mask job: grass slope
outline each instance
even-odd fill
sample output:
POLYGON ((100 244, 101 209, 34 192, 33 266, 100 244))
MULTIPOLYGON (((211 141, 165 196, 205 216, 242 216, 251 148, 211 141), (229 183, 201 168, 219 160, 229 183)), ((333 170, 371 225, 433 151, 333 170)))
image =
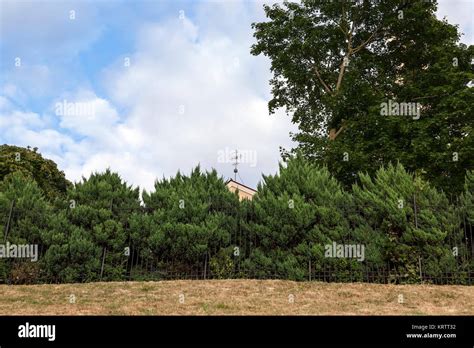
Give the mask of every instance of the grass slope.
POLYGON ((274 280, 182 280, 177 281, 143 282, 109 282, 78 284, 16 286, 0 285, 0 315, 474 315, 474 286, 389 285, 356 283, 349 284, 310 282, 298 282, 274 280), (403 303, 399 303, 399 295, 403 295, 403 303), (75 304, 69 301, 75 297, 75 304))

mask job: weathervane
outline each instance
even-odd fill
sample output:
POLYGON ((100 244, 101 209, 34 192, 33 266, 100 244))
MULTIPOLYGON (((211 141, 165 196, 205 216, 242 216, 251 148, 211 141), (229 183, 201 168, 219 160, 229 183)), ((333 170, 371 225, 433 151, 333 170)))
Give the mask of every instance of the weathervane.
POLYGON ((231 158, 236 161, 233 163, 234 169, 234 180, 237 181, 236 176, 237 178, 238 168, 238 164, 239 164, 238 160, 239 160, 241 156, 238 154, 238 150, 236 148, 235 152, 235 156, 231 158))

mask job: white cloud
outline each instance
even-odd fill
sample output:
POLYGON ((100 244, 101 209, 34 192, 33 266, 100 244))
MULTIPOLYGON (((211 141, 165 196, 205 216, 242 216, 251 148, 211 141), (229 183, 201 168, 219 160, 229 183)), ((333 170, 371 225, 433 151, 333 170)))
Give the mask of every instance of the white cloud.
POLYGON ((460 31, 464 33, 460 41, 468 45, 474 45, 474 1, 470 0, 438 0, 438 7, 437 16, 442 19, 442 18, 446 17, 449 23, 456 24, 460 26, 460 31))
POLYGON ((90 93, 86 93, 89 95, 83 96, 78 96, 71 98, 59 99, 54 105, 55 112, 59 118, 61 127, 70 130, 79 135, 85 136, 92 138, 103 140, 109 132, 113 132, 114 128, 117 124, 119 119, 117 112, 114 108, 107 100, 97 97, 90 93))
MULTIPOLYGON (((39 147, 44 155, 49 158, 53 157, 59 160, 63 153, 63 148, 73 148, 75 144, 73 140, 69 137, 56 130, 47 127, 47 123, 44 117, 36 113, 21 111, 17 109, 3 97, 0 97, 0 143, 9 143, 24 147, 28 146, 35 147, 39 147)), ((64 162, 59 163, 64 165, 64 162)))
MULTIPOLYGON (((148 23, 140 30, 136 52, 131 58, 131 67, 124 67, 119 61, 105 73, 106 86, 114 104, 130 108, 126 120, 116 130, 120 137, 128 145, 118 147, 123 151, 131 153, 129 161, 136 162, 142 172, 130 172, 131 180, 149 188, 156 177, 172 175, 179 169, 186 172, 199 163, 206 169, 214 167, 226 177, 232 176, 232 166, 227 163, 218 163, 218 151, 230 148, 253 150, 258 154, 257 166, 253 168, 248 164, 241 164, 241 176, 247 184, 255 185, 263 172, 275 172, 279 158, 279 145, 290 145, 288 133, 292 127, 288 117, 268 116, 267 101, 262 95, 268 94, 268 76, 255 76, 250 73, 260 59, 249 56, 249 37, 244 37, 244 44, 235 41, 233 37, 215 33, 209 37, 194 23, 187 19, 180 20, 176 18, 161 24, 148 23), (260 94, 255 89, 255 85, 260 86, 260 94)), ((96 165, 114 162, 114 157, 107 154, 101 160, 93 159, 96 165)))
MULTIPOLYGON (((225 178, 233 175, 231 163, 218 163, 218 152, 236 148, 256 152, 257 162, 254 168, 251 163, 243 163, 239 168, 243 181, 254 187, 263 173, 275 173, 279 159, 279 146, 292 147, 288 132, 296 130, 289 117, 280 114, 269 116, 267 106, 270 95, 268 81, 271 77, 268 58, 251 56, 249 52, 253 42, 251 22, 265 20, 261 2, 206 2, 197 6, 192 21, 188 18, 180 20, 178 14, 163 21, 143 23, 136 35, 136 48, 129 56, 131 66, 124 66, 124 57, 120 57, 103 72, 102 83, 107 95, 98 95, 90 86, 79 88, 73 93, 64 93, 54 100, 45 115, 23 110, 11 101, 20 102, 38 89, 54 89, 56 79, 40 65, 26 65, 22 72, 13 72, 8 84, 2 86, 0 101, 0 141, 25 146, 38 146, 45 156, 55 160, 70 180, 78 180, 94 171, 101 171, 108 167, 117 172, 130 183, 150 190, 155 179, 175 174, 178 169, 186 173, 199 162, 204 169, 215 167, 225 178), (64 101, 80 103, 92 103, 95 108, 94 118, 79 115, 54 116, 55 103, 64 101)), ((97 12, 89 5, 75 4, 82 22, 77 28, 64 20, 71 3, 62 1, 53 12, 39 9, 37 14, 29 8, 24 18, 47 28, 36 32, 22 27, 20 33, 13 33, 15 23, 7 18, 18 18, 19 9, 7 9, 2 29, 12 33, 9 37, 20 42, 19 51, 58 52, 65 50, 73 55, 87 46, 100 34, 101 26, 95 23, 97 12), (33 35, 36 44, 28 48, 27 35, 33 35)), ((450 22, 459 23, 466 32, 473 33, 468 11, 442 1, 438 13, 441 17, 446 14, 450 22)))
MULTIPOLYGON (((130 56, 131 67, 123 67, 123 59, 119 60, 104 73, 104 83, 114 106, 128 110, 122 121, 110 130, 117 142, 114 146, 107 145, 85 161, 84 172, 110 167, 120 172, 126 179, 149 189, 156 177, 172 175, 179 169, 186 172, 199 163, 205 168, 216 167, 225 177, 232 176, 232 166, 227 163, 218 163, 218 151, 233 148, 256 151, 258 160, 256 168, 246 164, 241 164, 241 172, 244 182, 255 186, 262 173, 275 172, 279 158, 278 146, 292 147, 288 132, 295 130, 289 119, 280 113, 273 116, 268 115, 267 103, 270 96, 268 81, 270 77, 269 63, 266 58, 251 56, 249 52, 253 40, 250 22, 265 20, 261 4, 232 3, 198 6, 194 22, 188 19, 181 20, 177 16, 158 24, 150 22, 143 25, 137 35, 136 51, 130 56)), ((459 12, 451 12, 452 19, 462 24, 467 22, 467 17, 459 12)))
POLYGON ((26 60, 31 59, 43 58, 50 55, 61 57, 75 55, 99 37, 103 28, 100 24, 100 18, 96 6, 89 2, 80 2, 68 0, 56 1, 16 1, 2 0, 0 6, 0 32, 4 49, 9 49, 17 57, 21 57, 26 60), (71 11, 74 11, 74 19, 71 19, 71 11))

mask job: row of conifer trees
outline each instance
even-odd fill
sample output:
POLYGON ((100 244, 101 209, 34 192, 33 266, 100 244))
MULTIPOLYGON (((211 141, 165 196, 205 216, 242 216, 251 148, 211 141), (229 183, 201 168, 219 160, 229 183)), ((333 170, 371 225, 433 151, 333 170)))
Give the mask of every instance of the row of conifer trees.
POLYGON ((0 279, 6 283, 78 282, 144 279, 169 279, 183 276, 206 278, 274 278, 301 280, 321 278, 340 281, 391 281, 404 283, 426 281, 438 283, 471 283, 472 255, 472 227, 474 219, 474 172, 466 172, 465 191, 454 199, 397 165, 380 168, 373 178, 360 172, 357 182, 350 190, 346 189, 324 169, 296 156, 280 166, 278 174, 263 177, 253 201, 239 201, 237 195, 228 191, 224 180, 216 171, 204 172, 197 166, 188 176, 178 173, 173 178, 157 180, 153 191, 149 192, 130 186, 115 172, 95 173, 68 188, 66 194, 52 199, 46 196, 34 178, 16 171, 6 175, 0 183, 0 221, 5 228, 5 241, 14 244, 35 244, 39 246, 39 261, 0 258, 0 279), (351 257, 328 257, 326 247, 334 244, 363 246, 364 254, 363 260, 351 257))

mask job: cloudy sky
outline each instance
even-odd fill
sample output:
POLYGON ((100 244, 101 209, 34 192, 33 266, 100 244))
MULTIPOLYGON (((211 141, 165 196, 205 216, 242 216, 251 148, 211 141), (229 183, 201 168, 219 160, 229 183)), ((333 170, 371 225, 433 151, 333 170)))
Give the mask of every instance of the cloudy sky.
MULTIPOLYGON (((183 1, 141 0, 131 2, 111 0, 94 1, 26 1, 0 0, 0 143, 37 147, 44 156, 54 160, 72 181, 109 167, 130 183, 148 189, 152 188, 155 179, 175 174, 178 169, 186 173, 197 164, 206 169, 215 168, 224 178, 232 177, 231 151, 238 148, 243 155, 239 169, 242 182, 254 187, 264 173, 273 173, 277 170, 280 146, 291 148, 289 132, 296 130, 284 113, 268 116, 270 64, 267 58, 250 56, 249 50, 253 42, 251 23, 265 20, 261 0, 236 1, 232 0, 183 1)), ((438 15, 459 26, 464 35, 461 41, 474 45, 474 0, 440 0, 438 15)))

